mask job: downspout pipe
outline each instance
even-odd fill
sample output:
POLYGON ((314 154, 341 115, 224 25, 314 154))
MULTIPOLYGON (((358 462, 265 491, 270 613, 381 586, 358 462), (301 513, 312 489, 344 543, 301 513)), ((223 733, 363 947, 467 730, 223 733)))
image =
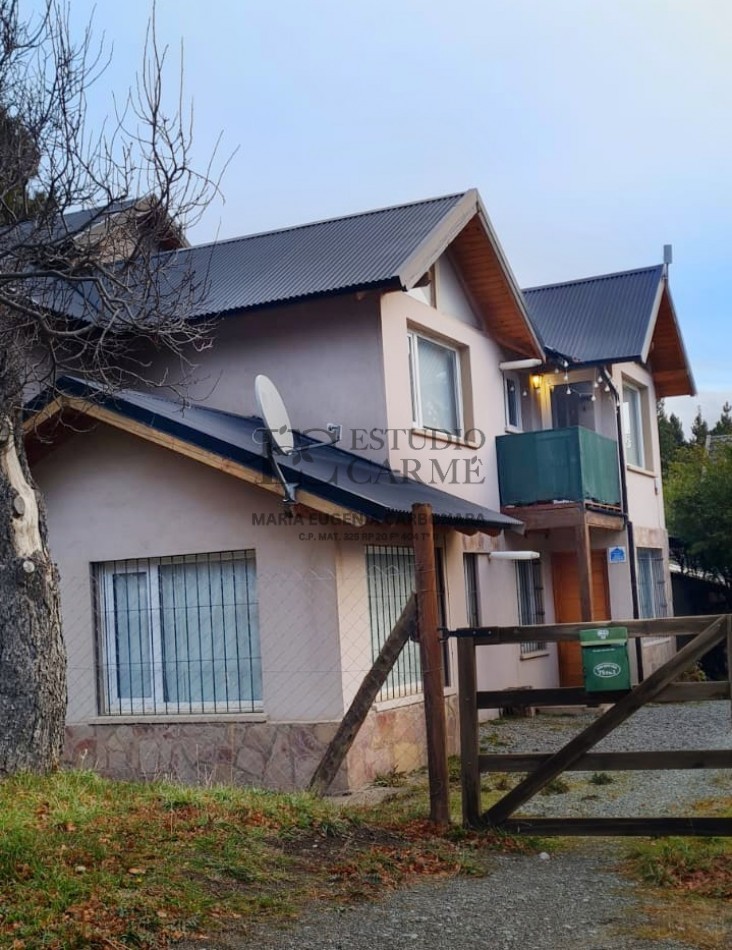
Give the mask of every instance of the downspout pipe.
MULTIPOLYGON (((613 393, 615 403, 616 425, 621 493, 621 503, 626 522, 631 590, 633 619, 639 619, 639 604, 635 541, 633 524, 629 517, 626 459, 622 428, 622 422, 620 394, 606 367, 602 366, 600 370, 600 375, 613 393)), ((636 656, 639 682, 643 678, 642 640, 639 636, 636 640, 636 656)))

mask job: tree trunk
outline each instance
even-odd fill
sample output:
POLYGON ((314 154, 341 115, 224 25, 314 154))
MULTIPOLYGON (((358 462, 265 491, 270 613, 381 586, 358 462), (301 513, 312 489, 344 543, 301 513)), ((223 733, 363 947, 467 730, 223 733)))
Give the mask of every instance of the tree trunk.
POLYGON ((16 417, 14 425, 0 418, 0 775, 26 770, 45 772, 58 766, 63 745, 66 704, 66 662, 61 629, 57 570, 48 553, 44 506, 32 482, 25 454, 20 419, 16 417))

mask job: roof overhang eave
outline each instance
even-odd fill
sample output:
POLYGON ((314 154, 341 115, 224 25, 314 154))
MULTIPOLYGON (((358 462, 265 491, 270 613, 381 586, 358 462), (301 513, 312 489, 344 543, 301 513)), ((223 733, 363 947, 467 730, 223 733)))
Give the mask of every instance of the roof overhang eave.
MULTIPOLYGON (((210 435, 196 439, 190 439, 191 429, 183 423, 161 416, 153 416, 149 409, 125 401, 125 407, 112 395, 96 392, 81 380, 64 376, 57 393, 50 388, 29 402, 25 410, 24 428, 27 435, 31 435, 37 426, 68 409, 96 420, 124 428, 123 420, 127 420, 135 427, 133 433, 145 437, 143 429, 149 430, 148 439, 178 452, 176 440, 194 447, 207 455, 209 466, 216 456, 221 460, 221 470, 231 471, 231 464, 252 471, 254 484, 264 487, 258 480, 269 472, 266 458, 243 451, 210 435), (162 444, 156 433, 167 440, 162 444)), ((305 505, 332 514, 334 504, 339 512, 337 518, 344 521, 343 512, 349 512, 366 520, 385 523, 391 521, 407 522, 411 515, 405 510, 392 508, 328 482, 327 485, 306 472, 297 470, 301 498, 305 505), (319 499, 324 504, 322 509, 315 502, 319 499)), ((463 531, 495 534, 507 529, 521 530, 523 523, 509 516, 499 515, 495 518, 437 513, 434 522, 463 531)), ((198 461, 207 461, 201 456, 198 461)))
POLYGON ((312 301, 329 298, 335 298, 361 292, 365 293, 376 291, 386 292, 402 289, 401 279, 397 274, 386 279, 350 285, 327 290, 270 300, 243 306, 239 305, 217 310, 203 310, 196 313, 190 318, 190 322, 194 322, 226 318, 242 313, 271 310, 312 301))

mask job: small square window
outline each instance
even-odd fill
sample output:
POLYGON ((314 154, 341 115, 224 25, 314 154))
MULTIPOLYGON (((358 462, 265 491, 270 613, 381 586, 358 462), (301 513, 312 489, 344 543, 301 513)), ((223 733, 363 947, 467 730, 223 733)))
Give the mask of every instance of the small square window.
POLYGON ((409 332, 409 362, 413 423, 420 428, 433 429, 457 436, 463 432, 462 402, 460 380, 460 358, 458 350, 413 332, 409 332))

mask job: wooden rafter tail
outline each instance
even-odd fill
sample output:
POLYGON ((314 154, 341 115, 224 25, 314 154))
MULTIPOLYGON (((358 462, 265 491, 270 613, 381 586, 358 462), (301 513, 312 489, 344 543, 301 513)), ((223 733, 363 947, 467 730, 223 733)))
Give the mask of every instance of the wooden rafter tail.
POLYGON ((633 713, 660 694, 669 684, 704 655, 727 633, 727 617, 723 615, 713 620, 709 626, 605 713, 531 773, 485 813, 484 819, 492 825, 502 825, 513 812, 537 793, 562 772, 568 769, 597 743, 621 724, 633 713))
POLYGON ((416 598, 413 593, 382 647, 380 652, 362 683, 314 773, 308 789, 315 794, 321 795, 325 793, 335 777, 354 741, 374 702, 406 643, 416 630, 417 618, 416 598))

